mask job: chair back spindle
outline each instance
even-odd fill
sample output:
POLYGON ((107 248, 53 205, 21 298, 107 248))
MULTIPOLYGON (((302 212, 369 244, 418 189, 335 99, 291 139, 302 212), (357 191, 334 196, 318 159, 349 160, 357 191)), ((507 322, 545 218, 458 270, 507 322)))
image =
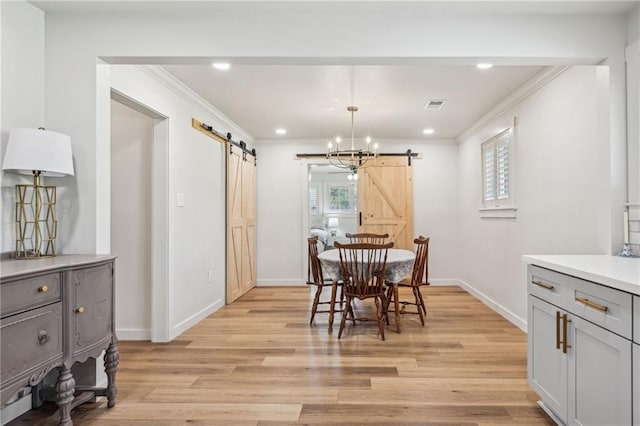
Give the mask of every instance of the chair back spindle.
POLYGON ((339 253, 341 265, 341 274, 343 278, 343 283, 345 295, 349 295, 361 299, 384 293, 384 281, 386 264, 388 249, 393 247, 393 243, 381 244, 344 244, 336 243, 339 253))
POLYGON ((389 234, 362 233, 346 233, 345 236, 349 239, 351 244, 384 244, 386 239, 389 238, 389 234))

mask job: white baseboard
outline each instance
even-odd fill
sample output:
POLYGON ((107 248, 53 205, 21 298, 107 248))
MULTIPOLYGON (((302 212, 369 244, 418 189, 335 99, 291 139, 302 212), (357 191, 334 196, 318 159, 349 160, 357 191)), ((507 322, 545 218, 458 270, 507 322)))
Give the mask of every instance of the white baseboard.
POLYGON ((151 329, 131 329, 117 328, 116 333, 117 339, 121 341, 151 341, 151 329))
POLYGON ((29 394, 3 407, 0 411, 0 424, 4 425, 25 413, 31 410, 32 406, 32 396, 33 395, 29 394))
POLYGON ((460 286, 460 280, 451 278, 449 279, 429 279, 429 285, 434 286, 460 286))
POLYGON ((174 326, 171 331, 171 335, 168 341, 171 341, 177 337, 185 331, 204 319, 225 305, 224 300, 220 299, 215 302, 211 304, 184 320, 174 326))
POLYGON ((460 286, 475 297, 502 316, 517 327, 526 333, 527 331, 527 321, 519 317, 495 301, 462 280, 457 280, 460 286))
POLYGON ((256 287, 276 287, 274 286, 283 287, 301 287, 306 285, 305 280, 301 279, 259 279, 256 283, 256 287))

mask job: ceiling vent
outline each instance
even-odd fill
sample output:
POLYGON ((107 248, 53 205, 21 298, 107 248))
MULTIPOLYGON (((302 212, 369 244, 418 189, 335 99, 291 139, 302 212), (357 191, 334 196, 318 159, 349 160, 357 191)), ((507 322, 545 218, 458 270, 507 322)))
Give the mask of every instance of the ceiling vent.
POLYGON ((424 108, 425 110, 432 109, 441 109, 444 105, 446 101, 444 100, 429 100, 426 104, 424 108))

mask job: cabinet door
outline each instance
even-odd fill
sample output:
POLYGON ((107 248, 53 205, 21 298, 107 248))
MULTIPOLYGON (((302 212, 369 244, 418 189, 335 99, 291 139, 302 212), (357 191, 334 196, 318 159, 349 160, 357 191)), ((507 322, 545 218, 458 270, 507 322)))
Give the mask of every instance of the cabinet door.
POLYGON ((640 345, 636 344, 633 344, 633 365, 632 370, 633 378, 632 376, 633 388, 633 425, 640 425, 640 345))
POLYGON ((566 423, 567 415, 567 356, 555 346, 558 338, 557 313, 565 313, 556 307, 529 294, 528 327, 528 383, 536 391, 547 408, 552 411, 561 421, 566 423))
POLYGON ((631 425, 632 407, 631 396, 632 392, 631 371, 632 364, 631 353, 631 342, 615 334, 578 317, 571 316, 571 323, 568 329, 568 342, 571 347, 568 352, 569 374, 569 425, 631 425))
POLYGON ((90 268, 82 269, 73 271, 71 275, 72 299, 73 303, 71 315, 71 324, 73 333, 72 344, 74 356, 85 351, 93 349, 105 340, 111 340, 113 325, 113 268, 111 263, 90 268))
POLYGON ((640 344, 640 297, 634 294, 633 299, 633 342, 640 344))

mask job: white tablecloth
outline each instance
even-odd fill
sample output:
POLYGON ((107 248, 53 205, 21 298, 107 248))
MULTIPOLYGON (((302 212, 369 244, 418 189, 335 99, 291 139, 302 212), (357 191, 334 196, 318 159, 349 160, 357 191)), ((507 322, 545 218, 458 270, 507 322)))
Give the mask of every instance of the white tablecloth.
MULTIPOLYGON (((401 249, 393 249, 388 249, 385 273, 385 278, 387 282, 396 283, 409 276, 412 270, 415 255, 412 251, 401 249)), ((343 278, 340 275, 340 261, 338 248, 331 250, 327 250, 319 254, 318 257, 321 263, 324 277, 339 280, 343 278)))

